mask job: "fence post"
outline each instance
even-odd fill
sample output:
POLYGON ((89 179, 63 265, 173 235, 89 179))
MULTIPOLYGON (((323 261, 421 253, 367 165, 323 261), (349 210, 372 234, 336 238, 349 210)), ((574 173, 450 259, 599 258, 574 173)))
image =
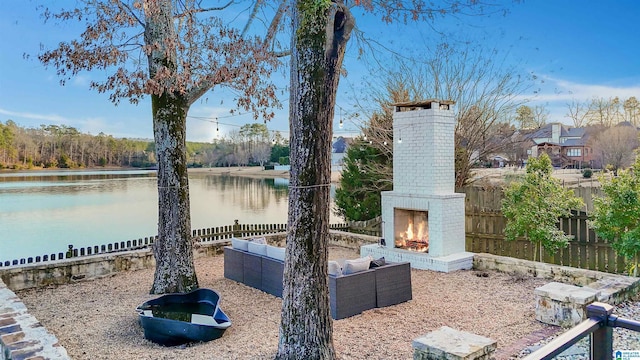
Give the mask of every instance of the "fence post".
POLYGON ((590 341, 591 353, 591 359, 596 359, 611 360, 613 355, 613 328, 608 322, 609 316, 612 314, 614 307, 608 304, 598 302, 594 302, 586 307, 587 317, 599 320, 601 327, 592 333, 590 341))
POLYGON ((234 220, 233 231, 232 229, 233 237, 239 238, 240 237, 241 237, 239 220, 235 219, 237 220, 234 220))

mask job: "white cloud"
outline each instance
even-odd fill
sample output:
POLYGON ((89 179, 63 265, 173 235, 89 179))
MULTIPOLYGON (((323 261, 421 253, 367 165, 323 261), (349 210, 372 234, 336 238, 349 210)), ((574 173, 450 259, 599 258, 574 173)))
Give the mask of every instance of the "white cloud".
POLYGON ((0 108, 0 114, 21 119, 40 120, 54 123, 59 124, 65 123, 70 121, 70 120, 62 116, 54 114, 42 114, 26 112, 17 112, 4 109, 0 108))
POLYGON ((617 96, 622 101, 632 96, 640 98, 640 86, 636 85, 627 86, 604 84, 595 84, 571 81, 550 76, 542 76, 543 83, 540 87, 538 93, 532 96, 527 96, 523 95, 518 98, 528 100, 527 105, 531 106, 542 105, 549 111, 549 117, 548 122, 562 122, 571 125, 571 121, 566 115, 568 111, 568 105, 574 101, 585 103, 594 98, 612 98, 617 96))

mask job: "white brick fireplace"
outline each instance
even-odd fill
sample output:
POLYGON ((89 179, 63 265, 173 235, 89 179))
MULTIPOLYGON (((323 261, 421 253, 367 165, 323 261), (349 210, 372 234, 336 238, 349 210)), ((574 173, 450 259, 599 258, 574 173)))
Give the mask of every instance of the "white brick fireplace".
POLYGON ((371 255, 375 258, 383 257, 390 262, 410 262, 414 268, 446 272, 472 268, 473 254, 465 251, 465 194, 455 193, 454 150, 454 135, 455 119, 452 107, 455 102, 439 100, 427 100, 418 102, 395 104, 394 120, 393 191, 382 192, 382 228, 385 245, 376 244, 363 246, 360 251, 363 256, 371 255))

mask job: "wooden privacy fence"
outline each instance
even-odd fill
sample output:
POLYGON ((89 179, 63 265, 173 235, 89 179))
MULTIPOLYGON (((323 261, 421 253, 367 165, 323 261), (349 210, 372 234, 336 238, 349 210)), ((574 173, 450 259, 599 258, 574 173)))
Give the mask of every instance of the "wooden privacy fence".
MULTIPOLYGON (((0 267, 14 266, 60 260, 69 258, 126 251, 141 249, 146 248, 153 244, 157 238, 157 235, 143 238, 100 245, 76 248, 72 245, 68 245, 68 249, 64 252, 54 253, 0 262, 0 267)), ((199 242, 204 243, 221 240, 229 239, 233 237, 246 237, 263 235, 287 231, 287 224, 241 224, 236 220, 234 224, 224 226, 193 230, 191 235, 199 242)), ((335 230, 348 230, 348 224, 330 224, 330 229, 335 230)))
MULTIPOLYGON (((535 248, 532 243, 524 239, 519 239, 512 241, 507 241, 504 236, 506 221, 500 210, 503 193, 501 188, 488 188, 469 187, 462 190, 466 193, 466 251, 478 253, 487 253, 529 260, 533 260, 535 248)), ((558 228, 574 238, 567 247, 558 250, 554 255, 543 250, 542 262, 613 273, 626 273, 627 263, 624 257, 616 255, 610 243, 598 237, 593 230, 589 228, 587 222, 588 216, 586 211, 574 212, 571 217, 559 219, 558 228)), ((584 210, 592 209, 593 197, 600 194, 599 188, 574 188, 576 195, 583 198, 586 205, 584 210)))

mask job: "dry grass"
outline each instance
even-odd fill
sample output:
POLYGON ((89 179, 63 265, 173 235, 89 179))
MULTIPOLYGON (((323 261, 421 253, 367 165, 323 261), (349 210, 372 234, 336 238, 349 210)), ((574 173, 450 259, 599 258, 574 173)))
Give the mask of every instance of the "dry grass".
MULTIPOLYGON (((171 348, 161 347, 145 340, 134 309, 139 304, 153 297, 148 294, 153 277, 153 269, 130 272, 98 280, 42 289, 22 291, 18 294, 32 313, 48 329, 55 334, 73 359, 273 359, 277 346, 281 299, 223 278, 223 256, 197 258, 196 266, 201 287, 212 288, 221 294, 221 307, 231 319, 233 324, 221 338, 211 342, 171 348)), ((508 347, 524 337, 545 327, 534 319, 534 288, 545 284, 544 280, 530 278, 520 279, 498 272, 460 271, 448 274, 412 269, 413 300, 399 305, 367 311, 360 315, 334 322, 334 345, 341 359, 412 359, 411 340, 444 325, 498 340, 498 349, 508 347)), ((332 259, 353 258, 358 256, 353 249, 331 248, 330 255, 332 259)))

